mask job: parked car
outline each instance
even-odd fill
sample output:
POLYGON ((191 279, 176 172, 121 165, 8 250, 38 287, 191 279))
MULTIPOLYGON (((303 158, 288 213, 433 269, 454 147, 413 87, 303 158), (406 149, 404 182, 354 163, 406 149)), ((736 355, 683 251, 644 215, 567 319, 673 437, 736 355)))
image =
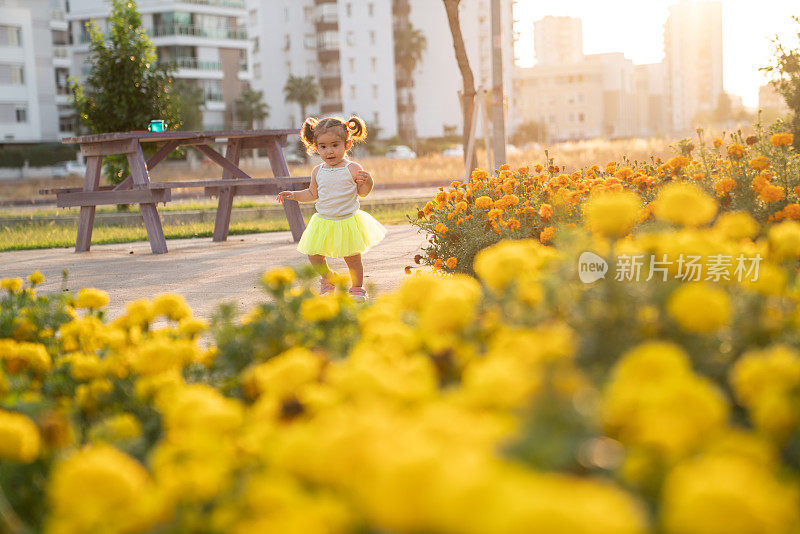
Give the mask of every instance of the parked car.
POLYGON ((413 159, 417 158, 417 154, 406 145, 397 145, 395 146, 390 146, 387 150, 385 156, 388 159, 413 159))
POLYGON ((464 152, 463 145, 454 145, 442 151, 442 156, 449 157, 459 157, 464 158, 464 152))
POLYGON ((506 147, 506 153, 509 154, 522 152, 519 148, 512 144, 507 144, 506 147))
POLYGON ((85 177, 86 170, 86 166, 83 164, 76 161, 68 161, 56 165, 53 167, 52 174, 53 178, 64 178, 76 176, 85 177))

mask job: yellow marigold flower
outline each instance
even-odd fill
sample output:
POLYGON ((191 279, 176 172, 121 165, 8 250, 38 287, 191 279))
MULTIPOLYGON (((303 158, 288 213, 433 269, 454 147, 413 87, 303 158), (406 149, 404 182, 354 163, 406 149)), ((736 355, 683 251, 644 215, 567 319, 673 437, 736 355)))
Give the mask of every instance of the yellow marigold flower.
POLYGON ((261 395, 267 393, 271 398, 281 399, 296 395, 299 389, 303 386, 318 380, 324 361, 304 347, 294 347, 262 363, 249 367, 243 371, 241 379, 243 390, 250 399, 254 399, 261 395))
POLYGON ((155 318, 155 314, 152 302, 146 298, 142 298, 131 301, 126 304, 126 314, 127 322, 132 326, 136 325, 140 326, 151 322, 155 318))
POLYGON ((480 209, 490 209, 494 204, 491 198, 487 196, 479 196, 475 201, 475 206, 480 209))
POLYGON ((661 525, 665 534, 697 534, 743 532, 792 532, 800 527, 798 512, 800 508, 796 491, 779 480, 770 469, 749 459, 730 454, 701 455, 681 463, 666 476, 661 495, 661 525))
POLYGON ((724 178, 717 182, 715 186, 715 191, 719 196, 723 196, 729 193, 734 189, 736 185, 736 181, 731 178, 724 178))
POLYGON ((545 263, 555 255, 552 248, 545 246, 534 240, 505 240, 479 251, 476 255, 474 262, 474 269, 480 279, 493 289, 498 290, 502 289, 511 282, 519 279, 520 275, 533 276, 543 267, 545 263))
POLYGON ((542 231, 539 238, 542 243, 546 243, 550 241, 554 237, 555 233, 555 228, 552 226, 546 226, 542 231))
POLYGON ((759 199, 765 202, 774 202, 782 200, 785 196, 785 191, 782 187, 774 185, 768 183, 762 186, 758 192, 759 199))
POLYGON ((264 284, 271 289, 278 289, 290 285, 295 279, 296 275, 294 270, 291 267, 286 266, 282 267, 276 268, 262 274, 261 279, 264 284))
POLYGON ((720 148, 724 143, 723 139, 719 137, 715 137, 713 141, 713 146, 716 148, 720 148))
POLYGON ((691 158, 684 156, 679 155, 675 156, 667 161, 667 165, 674 169, 680 169, 687 166, 691 162, 691 158))
POLYGON ((656 202, 656 216, 661 219, 684 226, 694 227, 705 224, 712 220, 717 211, 717 203, 695 185, 686 183, 672 183, 662 189, 656 202))
POLYGON ((46 530, 56 532, 94 532, 109 531, 112 524, 114 532, 141 532, 149 530, 158 519, 154 496, 154 488, 146 469, 133 458, 107 445, 95 445, 84 449, 55 464, 51 472, 47 490, 51 509, 46 530))
POLYGON ((191 309, 181 295, 173 293, 168 293, 155 296, 153 302, 154 312, 156 316, 161 315, 173 321, 178 321, 191 316, 191 309))
POLYGON ((767 169, 770 165, 769 159, 765 156, 759 156, 754 158, 749 161, 749 165, 752 169, 760 171, 767 169))
POLYGON ((436 225, 435 230, 436 233, 442 234, 446 233, 449 229, 448 226, 441 222, 436 225))
POLYGON ((39 271, 35 271, 28 276, 28 279, 31 285, 33 286, 41 284, 44 280, 45 278, 43 274, 39 271))
POLYGON ((552 217, 553 213, 553 207, 547 203, 543 203, 540 208, 538 213, 543 222, 547 222, 552 217))
POLYGON ((768 238, 771 254, 777 260, 800 258, 800 223, 793 221, 785 221, 771 226, 768 233, 768 238))
POLYGON ((123 413, 117 415, 111 416, 92 426, 89 432, 90 441, 95 443, 102 442, 106 442, 113 443, 117 441, 135 439, 142 435, 142 428, 138 419, 130 413, 123 413))
POLYGON ((51 369, 52 365, 52 360, 44 345, 37 343, 22 342, 17 345, 17 356, 25 361, 28 368, 37 373, 42 373, 51 369))
POLYGON ((721 289, 713 288, 701 283, 692 283, 681 286, 669 298, 667 304, 667 310, 669 314, 679 325, 682 329, 688 332, 702 334, 714 332, 728 323, 731 315, 731 306, 727 294, 721 289))
POLYGON ((741 404, 747 407, 754 405, 760 398, 775 391, 790 392, 800 384, 800 354, 790 346, 781 344, 764 349, 746 352, 733 365, 730 372, 730 381, 737 399, 741 404))
POLYGON ((20 278, 6 278, 1 280, 0 281, 0 285, 4 289, 8 290, 10 292, 15 292, 20 290, 23 286, 23 280, 20 278))
POLYGON ((744 157, 745 153, 745 147, 738 143, 733 143, 727 147, 727 154, 734 159, 738 160, 744 157))
POLYGON ((758 223, 754 220, 752 216, 745 212, 728 212, 720 215, 714 226, 714 230, 719 232, 728 239, 741 239, 751 237, 758 231, 758 223))
POLYGON ((177 330, 182 335, 193 337, 199 333, 208 329, 208 323, 200 319, 190 317, 186 317, 180 320, 179 319, 177 330))
POLYGON ((94 288, 82 288, 78 294, 75 305, 76 308, 98 309, 107 305, 109 301, 109 296, 105 291, 94 288))
POLYGON ((301 303, 300 312, 301 316, 305 321, 314 322, 328 320, 336 316, 339 312, 339 302, 334 295, 327 295, 325 296, 316 296, 305 300, 301 303))
POLYGON ((0 410, 0 460, 22 463, 29 463, 33 461, 39 456, 40 448, 40 434, 35 424, 26 416, 22 414, 0 410))
POLYGON ((584 213, 587 227, 594 233, 610 237, 620 237, 628 234, 639 219, 641 208, 641 199, 635 193, 628 191, 606 191, 592 194, 584 206, 584 213))
POLYGON ((793 144, 793 133, 783 132, 785 133, 778 133, 774 134, 770 137, 770 141, 773 146, 785 146, 793 144))
POLYGON ((445 264, 447 268, 451 270, 455 269, 456 266, 458 261, 456 257, 451 257, 446 260, 445 264))
POLYGON ((460 201, 456 204, 455 208, 456 212, 466 211, 467 207, 468 207, 466 202, 462 201, 460 201))

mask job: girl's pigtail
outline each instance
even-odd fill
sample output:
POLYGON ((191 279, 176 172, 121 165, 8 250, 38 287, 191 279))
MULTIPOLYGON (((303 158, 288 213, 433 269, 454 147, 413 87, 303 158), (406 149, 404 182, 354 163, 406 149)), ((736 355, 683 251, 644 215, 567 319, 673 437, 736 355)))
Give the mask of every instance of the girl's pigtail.
POLYGON ((360 117, 352 116, 346 123, 349 134, 349 139, 354 142, 363 142, 367 137, 367 130, 365 122, 360 117))
POLYGON ((300 132, 300 138, 305 147, 308 154, 313 154, 316 150, 316 145, 314 137, 314 130, 319 121, 313 117, 309 117, 304 122, 300 132))

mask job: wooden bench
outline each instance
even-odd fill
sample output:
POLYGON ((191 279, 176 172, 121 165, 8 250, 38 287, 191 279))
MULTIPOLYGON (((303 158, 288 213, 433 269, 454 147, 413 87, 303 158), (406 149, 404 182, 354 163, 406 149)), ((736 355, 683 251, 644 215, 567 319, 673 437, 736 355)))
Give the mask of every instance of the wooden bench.
MULTIPOLYGON (((57 196, 57 207, 81 207, 75 252, 89 251, 96 205, 139 204, 153 253, 166 253, 167 249, 157 205, 172 200, 172 189, 203 187, 206 195, 219 198, 218 202, 213 241, 225 241, 228 235, 233 198, 238 195, 275 195, 282 190, 298 190, 308 187, 310 176, 291 177, 281 148, 287 145, 287 135, 296 134, 296 130, 260 130, 254 131, 186 132, 166 132, 162 133, 140 132, 115 133, 66 138, 61 142, 79 144, 88 164, 83 188, 41 189, 40 194, 57 196), (180 146, 190 146, 198 150, 223 169, 222 179, 164 182, 150 182, 149 171, 180 146), (240 154, 244 149, 265 149, 275 178, 252 178, 239 167, 240 154), (127 156, 131 174, 118 185, 99 185, 103 158, 115 154, 123 154, 127 156), (145 162, 141 143, 157 143, 160 148, 145 162), (227 140, 227 151, 224 157, 210 146, 220 140, 227 140)), ((299 241, 305 226, 297 201, 286 200, 283 205, 294 241, 299 241)))

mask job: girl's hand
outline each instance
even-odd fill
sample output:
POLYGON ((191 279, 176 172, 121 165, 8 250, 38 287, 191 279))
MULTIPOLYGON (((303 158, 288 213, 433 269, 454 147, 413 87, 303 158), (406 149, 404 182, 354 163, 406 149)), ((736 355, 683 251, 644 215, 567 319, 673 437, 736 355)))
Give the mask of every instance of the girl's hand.
POLYGON ((276 201, 279 203, 283 203, 283 201, 287 199, 290 200, 294 200, 294 192, 292 191, 283 191, 278 194, 276 201))
POLYGON ((372 179, 371 175, 367 171, 359 170, 356 175, 354 179, 358 187, 362 185, 362 184, 367 183, 372 179))

